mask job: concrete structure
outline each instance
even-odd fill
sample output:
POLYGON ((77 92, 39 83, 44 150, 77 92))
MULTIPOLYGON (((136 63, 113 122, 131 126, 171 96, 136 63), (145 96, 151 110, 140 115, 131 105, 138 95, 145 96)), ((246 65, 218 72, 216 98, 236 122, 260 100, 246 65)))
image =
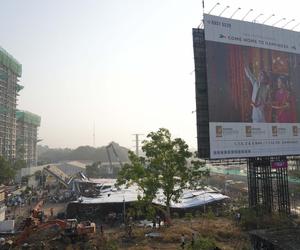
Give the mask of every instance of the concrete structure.
POLYGON ((8 53, 0 47, 0 155, 4 157, 8 160, 13 160, 16 155, 16 115, 17 95, 18 91, 22 89, 22 86, 17 83, 18 79, 21 75, 22 71, 22 65, 8 53))
POLYGON ((19 111, 19 109, 16 113, 17 127, 17 133, 16 150, 17 148, 16 154, 16 158, 20 160, 25 160, 27 167, 37 166, 37 140, 38 142, 37 136, 38 128, 40 125, 41 119, 38 115, 31 113, 27 111, 19 111))

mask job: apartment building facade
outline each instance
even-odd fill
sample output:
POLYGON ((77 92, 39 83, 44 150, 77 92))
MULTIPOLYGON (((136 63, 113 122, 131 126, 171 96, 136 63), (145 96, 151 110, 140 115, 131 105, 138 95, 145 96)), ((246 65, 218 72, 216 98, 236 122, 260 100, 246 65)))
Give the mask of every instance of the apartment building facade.
POLYGON ((17 94, 20 89, 22 89, 22 86, 18 84, 19 77, 21 77, 22 71, 22 65, 14 58, 10 54, 0 47, 0 155, 9 160, 15 159, 16 155, 16 118, 17 94))
POLYGON ((28 167, 37 166, 37 152, 38 132, 38 128, 40 125, 41 117, 37 115, 27 111, 23 111, 17 110, 16 115, 17 122, 17 126, 16 155, 17 160, 23 160, 26 162, 26 166, 28 167))

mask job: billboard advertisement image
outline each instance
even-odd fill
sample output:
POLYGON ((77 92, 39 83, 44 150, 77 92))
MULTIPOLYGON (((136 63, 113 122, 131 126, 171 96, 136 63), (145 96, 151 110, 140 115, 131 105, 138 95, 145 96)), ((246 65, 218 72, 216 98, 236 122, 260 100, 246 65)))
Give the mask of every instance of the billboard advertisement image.
POLYGON ((208 15, 204 16, 205 27, 205 37, 207 72, 209 123, 210 159, 281 155, 296 155, 300 153, 300 37, 299 33, 269 26, 208 15))

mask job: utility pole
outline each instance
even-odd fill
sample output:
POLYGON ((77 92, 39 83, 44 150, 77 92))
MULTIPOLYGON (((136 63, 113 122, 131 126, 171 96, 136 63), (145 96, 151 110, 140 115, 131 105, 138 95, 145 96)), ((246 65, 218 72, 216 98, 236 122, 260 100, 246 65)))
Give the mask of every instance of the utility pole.
POLYGON ((93 127, 93 147, 95 147, 95 122, 94 120, 93 127))
POLYGON ((135 141, 136 155, 139 156, 139 141, 140 143, 139 137, 140 135, 144 135, 142 134, 133 134, 135 137, 135 141))

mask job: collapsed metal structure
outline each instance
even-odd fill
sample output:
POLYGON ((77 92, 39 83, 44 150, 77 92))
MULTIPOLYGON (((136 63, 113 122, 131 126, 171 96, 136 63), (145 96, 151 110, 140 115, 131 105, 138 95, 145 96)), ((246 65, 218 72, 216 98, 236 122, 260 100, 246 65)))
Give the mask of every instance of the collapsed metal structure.
POLYGON ((290 214, 290 204, 288 182, 287 167, 282 167, 272 168, 272 162, 277 161, 285 161, 287 160, 285 156, 281 156, 279 157, 259 157, 249 158, 247 166, 248 185, 249 207, 256 208, 261 207, 265 211, 270 213, 276 211, 283 213, 290 214))

